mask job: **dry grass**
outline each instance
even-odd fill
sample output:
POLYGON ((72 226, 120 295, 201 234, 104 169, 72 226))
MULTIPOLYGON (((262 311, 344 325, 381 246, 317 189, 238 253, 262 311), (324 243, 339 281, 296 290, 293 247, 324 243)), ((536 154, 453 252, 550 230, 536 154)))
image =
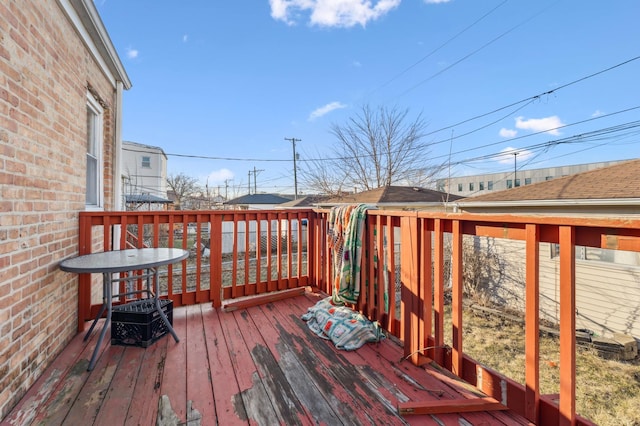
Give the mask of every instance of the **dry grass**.
MULTIPOLYGON (((640 426, 640 359, 625 362, 602 359, 594 350, 579 348, 576 363, 576 396, 577 413, 601 426, 640 426)), ((463 319, 463 341, 464 351, 482 364, 495 370, 520 383, 524 383, 525 376, 524 361, 524 328, 523 324, 493 315, 466 310, 463 319)), ((543 335, 540 340, 540 378, 542 394, 559 394, 559 342, 557 338, 543 335)), ((451 342, 451 336, 445 336, 446 342, 451 342)), ((451 330, 451 326, 444 329, 451 330)))

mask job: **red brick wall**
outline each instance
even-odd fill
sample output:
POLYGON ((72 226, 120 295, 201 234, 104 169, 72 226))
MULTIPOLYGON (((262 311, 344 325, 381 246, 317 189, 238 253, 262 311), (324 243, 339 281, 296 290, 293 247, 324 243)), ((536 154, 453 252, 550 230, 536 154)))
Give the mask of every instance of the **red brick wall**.
POLYGON ((78 254, 78 212, 85 209, 86 127, 86 100, 89 85, 105 106, 104 126, 105 196, 106 210, 113 207, 113 185, 115 90, 100 69, 56 1, 4 0, 0 3, 0 419, 4 417, 53 359, 76 333, 77 276, 57 270, 57 265, 62 259, 78 254))

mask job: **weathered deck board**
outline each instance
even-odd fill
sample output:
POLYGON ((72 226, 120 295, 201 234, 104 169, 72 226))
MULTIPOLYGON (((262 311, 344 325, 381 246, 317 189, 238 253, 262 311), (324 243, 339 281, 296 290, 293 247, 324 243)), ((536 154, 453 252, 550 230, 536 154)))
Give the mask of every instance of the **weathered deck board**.
MULTIPOLYGON (((186 356, 188 344, 186 332, 187 314, 186 306, 182 308, 173 310, 173 326, 174 330, 181 340, 176 343, 170 335, 163 337, 161 341, 166 341, 166 353, 161 385, 161 390, 160 395, 167 395, 172 408, 180 419, 186 419, 187 388, 186 373, 186 356)), ((154 401, 156 412, 158 405, 158 399, 154 401)))
POLYGON ((420 368, 402 360, 402 349, 389 338, 352 352, 339 351, 329 342, 314 335, 299 317, 318 300, 317 296, 308 294, 225 312, 205 304, 174 309, 174 327, 181 341, 177 344, 171 336, 165 336, 148 348, 113 346, 106 342, 93 372, 87 372, 86 367, 96 340, 95 335, 85 344, 80 334, 76 337, 4 421, 12 425, 45 424, 49 425, 68 424, 155 424, 159 397, 167 395, 174 411, 182 421, 186 421, 188 400, 202 414, 202 425, 217 424, 231 425, 270 424, 302 425, 321 424, 367 425, 371 424, 406 425, 450 425, 471 424, 494 425, 519 425, 528 423, 511 412, 420 415, 399 416, 397 403, 408 401, 460 400, 476 396, 468 386, 430 367, 420 368))
POLYGON ((203 362, 208 356, 201 308, 200 305, 191 305, 186 307, 187 313, 187 329, 185 341, 188 341, 188 347, 186 365, 187 381, 187 400, 193 401, 193 407, 198 410, 202 418, 211 419, 215 419, 216 417, 213 395, 212 381, 212 377, 209 363, 203 362))
POLYGON ((231 426, 238 425, 246 425, 247 421, 235 415, 234 396, 239 393, 239 387, 234 373, 230 355, 227 347, 222 327, 222 323, 218 316, 218 311, 212 308, 210 304, 201 305, 202 309, 209 365, 212 376, 212 386, 216 415, 218 419, 225 419, 225 423, 231 426))

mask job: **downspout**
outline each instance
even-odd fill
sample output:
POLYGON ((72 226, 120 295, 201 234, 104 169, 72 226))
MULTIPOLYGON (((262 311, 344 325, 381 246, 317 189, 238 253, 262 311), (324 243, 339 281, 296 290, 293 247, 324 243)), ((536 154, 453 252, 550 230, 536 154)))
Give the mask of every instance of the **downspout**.
POLYGON ((116 107, 115 116, 114 143, 115 147, 114 170, 113 180, 114 196, 114 210, 119 211, 123 211, 122 164, 122 105, 123 83, 120 81, 116 81, 116 107))
MULTIPOLYGON (((113 181, 114 195, 114 211, 124 211, 123 192, 122 167, 122 103, 123 85, 122 81, 116 81, 116 110, 114 116, 115 123, 114 134, 114 145, 115 149, 113 181)), ((115 250, 120 249, 121 226, 113 226, 112 233, 112 248, 115 250)))

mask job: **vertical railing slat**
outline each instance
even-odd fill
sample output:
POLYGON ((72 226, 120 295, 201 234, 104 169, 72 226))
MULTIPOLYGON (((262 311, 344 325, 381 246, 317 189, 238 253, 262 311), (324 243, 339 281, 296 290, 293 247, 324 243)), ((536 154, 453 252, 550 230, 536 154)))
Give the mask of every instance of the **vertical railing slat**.
POLYGON ((571 226, 560 226, 559 230, 560 252, 560 341, 560 392, 559 399, 560 425, 574 425, 576 420, 575 405, 576 385, 575 381, 576 363, 576 345, 575 320, 576 300, 575 277, 575 229, 571 226))
POLYGON ((442 219, 435 219, 434 223, 434 272, 434 359, 439 365, 444 365, 444 270, 444 232, 442 219))
POLYGON ((538 424, 540 395, 539 382, 539 238, 539 226, 534 224, 526 224, 526 279, 525 298, 526 302, 525 315, 525 417, 534 424, 538 424))
POLYGON ((403 317, 403 327, 402 338, 404 342, 404 357, 411 357, 411 361, 417 365, 420 347, 419 342, 419 327, 418 322, 419 318, 418 261, 418 221, 417 216, 403 216, 400 220, 400 233, 401 237, 400 256, 402 295, 401 302, 403 317))
POLYGON ((421 303, 421 307, 419 339, 421 348, 425 348, 429 346, 429 338, 432 334, 433 297, 432 299, 433 287, 431 267, 432 266, 431 259, 432 248, 431 233, 428 228, 428 219, 420 219, 419 224, 419 239, 420 245, 419 256, 420 280, 419 284, 421 303))
POLYGON ((452 305, 451 309, 452 321, 452 365, 455 374, 459 377, 463 377, 463 334, 462 330, 463 324, 463 248, 462 227, 460 219, 452 221, 452 257, 451 264, 452 269, 451 273, 452 281, 452 305))

